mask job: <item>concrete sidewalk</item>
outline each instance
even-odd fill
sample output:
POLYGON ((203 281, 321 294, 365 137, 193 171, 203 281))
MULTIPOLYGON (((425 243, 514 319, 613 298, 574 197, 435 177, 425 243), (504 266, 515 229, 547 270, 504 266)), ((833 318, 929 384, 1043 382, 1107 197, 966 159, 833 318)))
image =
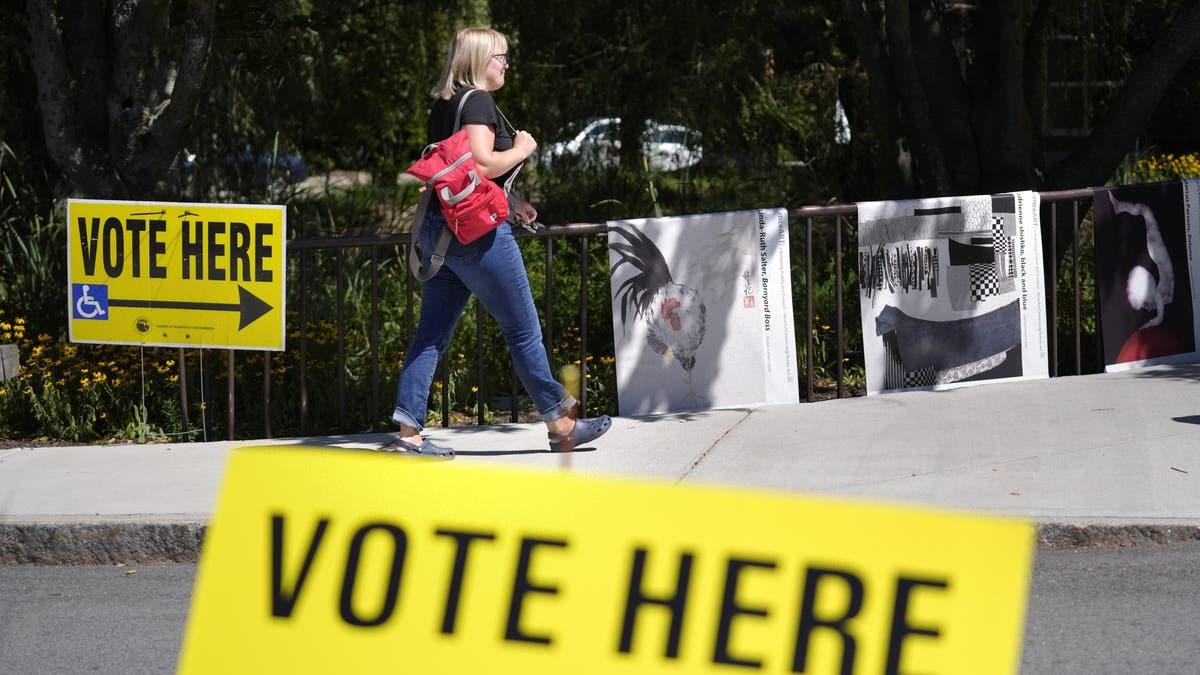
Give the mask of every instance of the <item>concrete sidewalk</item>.
MULTIPOLYGON (((614 429, 590 447, 566 456, 548 453, 542 424, 431 429, 430 437, 459 451, 457 461, 515 464, 694 483, 727 484, 1017 516, 1037 521, 1042 546, 1105 545, 1200 538, 1200 364, 1148 368, 1121 373, 986 385, 940 392, 917 392, 793 405, 614 420, 614 429)), ((230 447, 257 444, 304 444, 353 448, 378 445, 386 434, 174 444, 15 448, 0 451, 0 562, 57 564, 196 560, 205 526, 213 512, 230 447)))

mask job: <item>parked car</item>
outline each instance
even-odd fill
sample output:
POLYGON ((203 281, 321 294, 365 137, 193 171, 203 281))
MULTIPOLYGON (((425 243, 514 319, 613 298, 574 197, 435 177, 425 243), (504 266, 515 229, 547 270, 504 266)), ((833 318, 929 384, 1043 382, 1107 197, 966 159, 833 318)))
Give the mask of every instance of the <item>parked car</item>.
MULTIPOLYGON (((564 158, 575 158, 579 163, 609 166, 618 164, 620 155, 620 118, 609 117, 589 120, 577 126, 567 139, 550 145, 542 155, 542 163, 551 166, 564 158)), ((643 153, 650 168, 661 171, 671 171, 693 166, 702 159, 701 132, 680 125, 659 123, 648 119, 642 138, 643 153)))
MULTIPOLYGON (((292 184, 304 181, 308 176, 307 168, 298 152, 281 153, 276 155, 269 152, 256 153, 247 145, 240 155, 227 154, 224 158, 224 164, 227 169, 248 175, 261 176, 264 182, 268 174, 286 183, 292 184)), ((181 155, 180 168, 186 172, 195 172, 202 162, 196 153, 185 149, 181 155)))

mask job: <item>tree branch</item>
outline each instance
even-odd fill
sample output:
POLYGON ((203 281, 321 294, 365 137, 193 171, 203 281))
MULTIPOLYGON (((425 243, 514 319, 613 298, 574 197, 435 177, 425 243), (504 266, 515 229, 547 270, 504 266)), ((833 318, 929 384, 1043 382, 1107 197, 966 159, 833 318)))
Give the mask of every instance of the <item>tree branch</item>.
POLYGON ((75 74, 75 103, 80 131, 83 138, 105 138, 108 132, 108 117, 106 109, 107 87, 110 78, 111 66, 104 41, 95 37, 104 34, 105 28, 103 5, 92 0, 69 0, 63 3, 63 44, 71 47, 67 50, 71 58, 69 71, 75 74))
POLYGON ((144 196, 153 193, 156 181, 164 175, 179 149, 177 139, 193 118, 205 70, 215 17, 215 0, 189 0, 186 19, 180 28, 171 26, 170 0, 121 0, 113 5, 110 29, 115 50, 113 75, 109 97, 111 133, 109 148, 123 179, 135 195, 144 196))
MULTIPOLYGON (((938 141, 938 147, 954 192, 958 194, 972 194, 979 189, 980 155, 971 120, 972 98, 964 78, 962 63, 953 43, 952 31, 960 24, 954 21, 954 16, 936 11, 927 1, 913 4, 912 28, 913 52, 925 99, 930 107, 932 119, 931 123, 938 141)), ((959 16, 959 22, 966 22, 965 17, 959 16)))
POLYGON ((1052 169, 1047 181, 1047 188, 1064 189, 1101 185, 1109 178, 1142 130, 1174 79, 1200 47, 1200 0, 1186 0, 1178 9, 1162 39, 1154 44, 1150 51, 1141 58, 1109 110, 1084 143, 1062 162, 1052 169))
POLYGON ((913 52, 909 14, 909 3, 905 0, 885 0, 885 31, 892 68, 899 89, 904 92, 902 99, 905 128, 910 141, 918 176, 924 192, 936 195, 946 195, 954 192, 934 128, 930 105, 919 75, 913 52))
POLYGON ((102 197, 112 196, 115 184, 114 177, 102 151, 85 140, 80 132, 76 96, 72 87, 62 26, 59 20, 57 3, 50 0, 28 0, 27 7, 31 33, 30 58, 37 82, 38 103, 42 116, 42 125, 48 153, 67 178, 86 194, 102 197))
POLYGON ((862 0, 844 0, 844 7, 851 18, 862 61, 867 72, 871 103, 877 139, 876 154, 879 160, 881 197, 898 197, 910 195, 913 191, 912 160, 906 145, 899 117, 900 99, 888 62, 885 45, 878 24, 870 15, 862 0))
POLYGON ((987 193, 1032 188, 1035 182, 1031 172, 1032 154, 1032 139, 1028 115, 1024 100, 1024 70, 1025 44, 1024 0, 995 0, 982 4, 976 30, 979 36, 980 56, 975 82, 977 131, 986 161, 981 162, 982 187, 987 193))
POLYGON ((1027 115, 1030 121, 1031 137, 1034 142, 1032 153, 1033 170, 1039 179, 1039 186, 1044 176, 1044 163, 1041 140, 1044 134, 1043 111, 1045 104, 1046 70, 1046 40, 1051 11, 1055 4, 1055 0, 1038 0, 1032 19, 1026 33, 1024 72, 1024 96, 1027 115))

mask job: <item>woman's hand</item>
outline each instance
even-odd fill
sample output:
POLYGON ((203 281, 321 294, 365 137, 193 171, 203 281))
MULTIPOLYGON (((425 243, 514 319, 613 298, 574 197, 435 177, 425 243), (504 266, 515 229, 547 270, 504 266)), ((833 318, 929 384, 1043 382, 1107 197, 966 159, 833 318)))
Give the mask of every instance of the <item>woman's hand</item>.
POLYGON ((475 165, 482 175, 487 178, 495 178, 503 174, 526 159, 536 150, 537 141, 526 131, 516 131, 513 148, 502 151, 494 151, 495 133, 491 126, 483 123, 469 123, 463 126, 467 129, 470 147, 475 165))
POLYGON ((516 132, 514 139, 514 148, 518 149, 522 154, 523 158, 527 158, 533 154, 537 147, 537 143, 533 136, 526 131, 522 130, 516 132))
POLYGON ((538 212, 535 207, 528 202, 514 195, 511 199, 512 216, 519 225, 529 226, 537 221, 538 212))

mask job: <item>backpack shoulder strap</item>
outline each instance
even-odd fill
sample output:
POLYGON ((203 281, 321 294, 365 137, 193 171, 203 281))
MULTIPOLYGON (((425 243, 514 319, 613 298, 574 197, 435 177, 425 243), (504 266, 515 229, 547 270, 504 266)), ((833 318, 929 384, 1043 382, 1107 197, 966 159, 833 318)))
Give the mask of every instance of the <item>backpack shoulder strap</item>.
MULTIPOLYGON (((448 228, 444 228, 432 254, 429 269, 422 269, 418 243, 419 229, 424 220, 431 197, 432 189, 425 189, 420 196, 410 231, 412 240, 409 247, 408 261, 410 269, 417 280, 423 282, 433 277, 439 270, 443 263, 445 253, 449 245, 451 232, 448 228)), ((458 104, 453 128, 455 133, 461 129, 461 120, 463 109, 467 100, 476 90, 472 88, 463 93, 458 104)))
POLYGON ((411 230, 411 240, 408 252, 408 261, 411 272, 418 281, 424 282, 432 278, 440 269, 444 261, 444 257, 449 245, 452 233, 449 227, 443 227, 430 259, 430 264, 428 270, 423 270, 418 241, 419 233, 417 229, 424 220, 432 190, 428 189, 422 192, 414 219, 414 224, 411 230))
POLYGON ((474 88, 466 90, 461 98, 457 108, 453 130, 456 132, 461 129, 461 122, 462 112, 466 102, 470 95, 476 91, 474 88))

